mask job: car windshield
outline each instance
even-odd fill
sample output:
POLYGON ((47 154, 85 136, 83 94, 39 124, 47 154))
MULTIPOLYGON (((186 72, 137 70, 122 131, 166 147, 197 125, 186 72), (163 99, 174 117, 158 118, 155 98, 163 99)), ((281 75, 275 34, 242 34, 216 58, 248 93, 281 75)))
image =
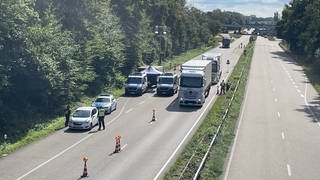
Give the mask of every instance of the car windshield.
POLYGON ((142 78, 136 77, 129 77, 127 83, 130 84, 140 84, 142 82, 142 78))
POLYGON ((173 82, 173 78, 160 78, 159 81, 160 84, 172 84, 173 82))
POLYGON ((90 117, 90 110, 76 110, 73 115, 73 117, 90 117))
POLYGON ((201 77, 181 77, 180 81, 180 85, 183 87, 187 87, 196 88, 202 87, 202 84, 203 82, 201 77))
POLYGON ((110 98, 106 97, 108 98, 98 98, 94 101, 96 102, 109 103, 110 102, 110 98))

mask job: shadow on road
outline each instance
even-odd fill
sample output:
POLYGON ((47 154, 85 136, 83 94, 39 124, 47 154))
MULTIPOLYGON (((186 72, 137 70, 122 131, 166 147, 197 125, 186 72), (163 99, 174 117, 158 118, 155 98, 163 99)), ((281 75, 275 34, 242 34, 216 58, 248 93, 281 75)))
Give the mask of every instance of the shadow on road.
POLYGON ((72 129, 66 128, 68 129, 64 130, 64 133, 89 133, 92 131, 86 130, 80 130, 72 129))
POLYGON ((201 109, 201 107, 197 107, 181 106, 179 105, 178 98, 175 98, 166 108, 167 111, 176 112, 190 112, 199 111, 197 110, 201 109))
POLYGON ((303 112, 307 114, 307 117, 312 118, 312 122, 320 122, 320 97, 318 97, 314 99, 310 102, 309 101, 309 106, 305 105, 302 106, 301 109, 295 109, 299 112, 303 112))

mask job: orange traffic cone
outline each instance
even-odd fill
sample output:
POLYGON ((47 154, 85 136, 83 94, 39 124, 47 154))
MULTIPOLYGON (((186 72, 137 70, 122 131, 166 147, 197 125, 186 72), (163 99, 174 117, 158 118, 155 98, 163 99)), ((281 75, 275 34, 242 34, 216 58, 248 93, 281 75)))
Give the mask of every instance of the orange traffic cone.
POLYGON ((121 146, 120 142, 121 136, 119 136, 119 135, 115 137, 116 142, 115 149, 114 153, 119 153, 121 150, 121 146))
POLYGON ((86 156, 83 158, 84 164, 84 168, 83 173, 81 177, 83 178, 84 177, 88 177, 87 167, 86 163, 88 159, 86 156))

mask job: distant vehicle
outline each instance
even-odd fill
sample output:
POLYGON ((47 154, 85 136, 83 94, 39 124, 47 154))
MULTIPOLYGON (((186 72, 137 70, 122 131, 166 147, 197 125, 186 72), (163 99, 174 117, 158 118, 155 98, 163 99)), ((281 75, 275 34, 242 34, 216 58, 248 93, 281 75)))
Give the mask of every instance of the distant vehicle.
POLYGON ((147 74, 145 73, 138 72, 129 75, 127 81, 125 85, 125 95, 135 94, 136 95, 140 95, 140 96, 147 91, 148 85, 147 74))
POLYGON ((70 120, 68 125, 70 129, 92 129, 98 122, 98 111, 96 107, 80 107, 76 109, 76 110, 73 114, 70 120))
POLYGON ((230 48, 231 39, 230 35, 226 34, 225 34, 223 35, 222 36, 223 39, 222 40, 222 48, 230 48))
POLYGON ((212 79, 212 64, 211 60, 190 60, 181 65, 180 85, 179 90, 179 101, 180 105, 195 106, 201 106, 205 103, 205 99, 209 94, 212 82, 211 77, 212 79))
POLYGON ((178 80, 178 75, 174 73, 165 73, 161 75, 160 74, 157 86, 157 94, 158 96, 163 95, 171 95, 171 96, 178 92, 178 84, 179 78, 178 80))
POLYGON ((205 60, 211 60, 212 62, 212 84, 217 84, 219 81, 222 73, 220 65, 221 63, 221 58, 222 54, 220 53, 205 53, 202 55, 202 59, 205 60))
POLYGON ((102 93, 104 94, 100 94, 92 104, 93 108, 94 107, 100 108, 101 107, 105 109, 108 114, 109 114, 113 111, 116 110, 117 106, 117 101, 113 95, 112 94, 102 93))

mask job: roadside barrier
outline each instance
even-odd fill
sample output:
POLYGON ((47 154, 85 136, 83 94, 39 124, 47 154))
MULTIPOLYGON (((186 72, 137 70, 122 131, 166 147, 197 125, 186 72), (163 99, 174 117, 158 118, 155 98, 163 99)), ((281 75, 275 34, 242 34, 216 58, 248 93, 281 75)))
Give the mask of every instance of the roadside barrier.
POLYGON ((83 158, 84 164, 84 168, 83 173, 81 177, 83 178, 84 177, 88 177, 87 165, 86 162, 88 161, 88 157, 84 156, 83 158))
POLYGON ((119 135, 115 137, 116 143, 114 153, 119 153, 121 150, 121 146, 120 142, 121 136, 120 137, 119 135))

